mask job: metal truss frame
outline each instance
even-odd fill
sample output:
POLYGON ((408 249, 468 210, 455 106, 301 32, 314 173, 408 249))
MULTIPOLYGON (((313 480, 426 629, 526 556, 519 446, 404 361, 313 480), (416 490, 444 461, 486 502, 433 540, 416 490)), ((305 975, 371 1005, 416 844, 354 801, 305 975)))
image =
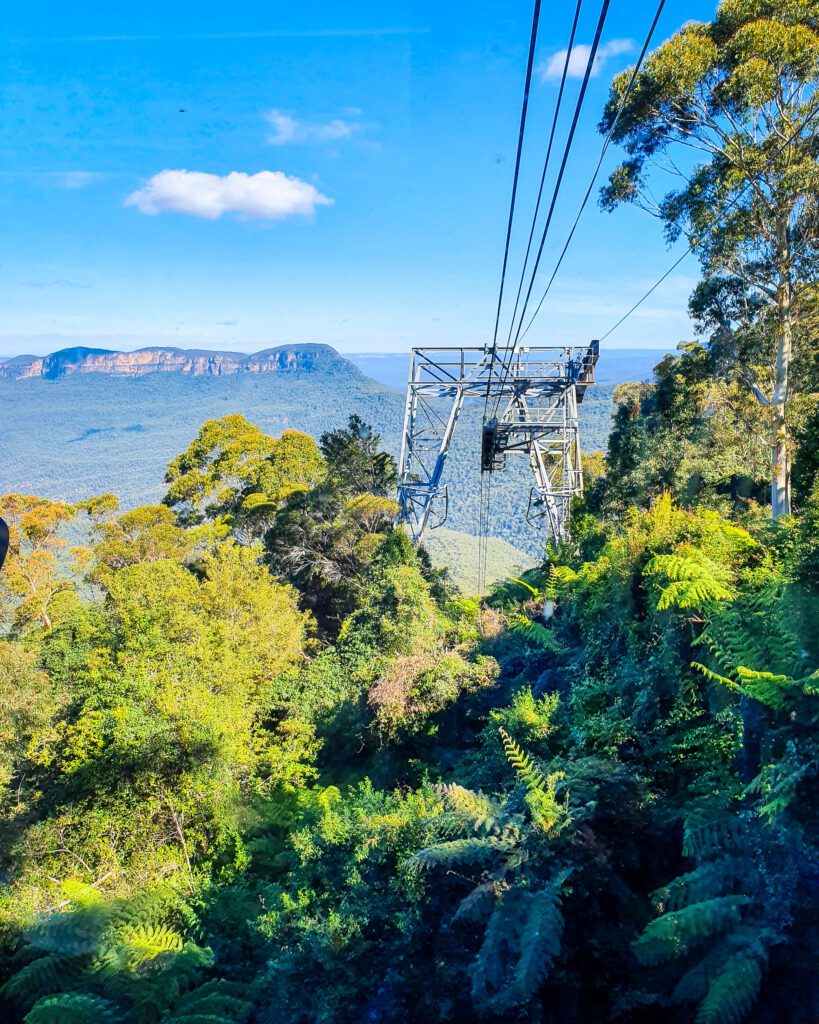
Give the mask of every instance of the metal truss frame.
POLYGON ((554 539, 567 536, 571 497, 582 492, 583 480, 579 440, 578 407, 588 387, 594 383, 594 370, 599 354, 599 342, 594 341, 588 346, 541 346, 499 350, 493 361, 490 347, 425 347, 412 350, 399 469, 398 493, 402 519, 416 544, 421 543, 426 529, 442 525, 448 513, 448 492, 441 480, 457 423, 467 399, 483 399, 487 408, 498 412, 484 427, 481 471, 502 470, 508 455, 522 454, 528 457, 536 480, 530 492, 528 520, 542 523, 554 539), (430 522, 435 504, 443 499, 444 507, 436 522, 430 522))

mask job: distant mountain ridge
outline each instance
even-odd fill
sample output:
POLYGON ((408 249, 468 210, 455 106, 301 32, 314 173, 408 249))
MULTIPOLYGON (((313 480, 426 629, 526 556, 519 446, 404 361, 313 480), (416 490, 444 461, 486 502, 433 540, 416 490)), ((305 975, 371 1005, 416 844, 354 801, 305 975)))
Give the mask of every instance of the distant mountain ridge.
POLYGON ((124 352, 80 346, 60 350, 43 357, 27 355, 18 356, 0 362, 0 378, 19 380, 31 378, 57 379, 72 374, 98 373, 121 377, 134 377, 156 372, 168 372, 210 377, 244 373, 344 372, 362 376, 361 371, 329 345, 300 343, 273 347, 251 354, 227 351, 191 350, 169 347, 149 347, 130 352, 124 352))

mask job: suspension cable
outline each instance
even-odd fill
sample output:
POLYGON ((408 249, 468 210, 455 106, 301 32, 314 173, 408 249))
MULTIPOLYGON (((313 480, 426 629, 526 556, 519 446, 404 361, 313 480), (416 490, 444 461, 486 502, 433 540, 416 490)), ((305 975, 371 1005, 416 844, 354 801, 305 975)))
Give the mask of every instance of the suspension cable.
POLYGON ((574 42, 582 4, 582 0, 578 0, 571 28, 568 47, 566 53, 547 148, 538 190, 537 197, 526 249, 525 257, 516 296, 506 343, 508 348, 510 343, 529 260, 531 250, 553 146, 566 83, 568 75, 568 70, 574 46, 574 42))
POLYGON ((529 100, 535 53, 536 49, 541 5, 541 0, 535 0, 534 5, 526 74, 522 105, 514 173, 501 276, 492 348, 492 363, 494 360, 508 260, 514 216, 529 100))
MULTIPOLYGON (((500 285, 489 367, 487 377, 483 419, 485 423, 496 356, 497 342, 514 217, 528 110, 529 100, 537 41, 542 0, 534 0, 527 64, 522 104, 510 206, 506 233, 500 285)), ((479 502, 479 544, 478 557, 479 593, 483 592, 483 550, 485 546, 487 527, 487 511, 484 500, 483 473, 482 471, 481 492, 479 502)))
MULTIPOLYGON (((584 75, 566 142, 547 217, 542 234, 529 285, 521 312, 518 331, 525 315, 540 262, 571 149, 576 129, 590 78, 593 70, 602 33, 611 0, 603 0, 594 38, 590 50, 584 75)), ((507 358, 504 362, 500 386, 493 409, 493 417, 496 416, 500 405, 502 389, 511 371, 511 361, 507 358)))
POLYGON ((603 163, 605 156, 643 63, 665 4, 665 0, 660 0, 648 32, 613 121, 607 132, 598 161, 567 238, 545 289, 529 322, 517 340, 521 341, 529 331, 549 292, 575 233, 578 224, 590 197, 603 163))
POLYGON ((591 48, 564 151, 549 210, 542 234, 541 239, 521 313, 515 340, 517 344, 517 337, 528 306, 554 211, 556 205, 582 107, 594 65, 603 29, 611 0, 603 0, 594 39, 591 48))

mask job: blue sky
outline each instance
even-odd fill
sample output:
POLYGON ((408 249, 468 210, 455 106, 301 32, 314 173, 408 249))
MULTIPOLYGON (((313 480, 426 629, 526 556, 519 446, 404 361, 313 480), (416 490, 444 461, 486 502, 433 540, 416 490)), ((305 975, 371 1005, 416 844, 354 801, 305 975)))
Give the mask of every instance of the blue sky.
MULTIPOLYGON (((126 349, 149 343, 248 350, 290 342, 322 340, 344 351, 404 351, 419 344, 477 344, 492 336, 531 12, 529 2, 332 2, 216 4, 144 0, 138 5, 48 0, 7 10, 0 52, 0 310, 0 356, 86 343, 126 349)), ((532 343, 579 343, 604 333, 672 261, 657 221, 632 208, 605 215, 590 203, 563 267, 529 338, 532 343)), ((611 77, 634 59, 655 8, 654 0, 613 0, 603 38, 606 57, 592 80, 542 267, 550 271, 598 156, 601 140, 595 129, 611 77)), ((545 4, 519 210, 524 214, 512 253, 521 255, 558 83, 549 72, 566 41, 575 3, 545 4)), ((697 271, 693 259, 684 264, 609 341, 611 347, 671 347, 690 334, 685 308, 697 271)), ((668 1, 655 40, 660 42, 688 19, 711 17, 713 3, 668 1)), ((590 44, 599 7, 587 3, 577 41, 590 44)), ((580 82, 571 79, 569 111, 580 82)))

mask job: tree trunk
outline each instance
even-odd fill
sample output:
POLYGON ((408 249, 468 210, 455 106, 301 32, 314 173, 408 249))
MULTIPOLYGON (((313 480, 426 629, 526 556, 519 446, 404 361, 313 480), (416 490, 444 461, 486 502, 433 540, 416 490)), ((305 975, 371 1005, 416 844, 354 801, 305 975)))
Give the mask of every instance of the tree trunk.
POLYGON ((775 365, 775 377, 772 401, 773 422, 771 511, 774 522, 780 515, 789 515, 791 511, 789 438, 786 418, 792 350, 792 289, 787 216, 779 219, 777 234, 779 239, 780 275, 778 290, 779 321, 775 365))

